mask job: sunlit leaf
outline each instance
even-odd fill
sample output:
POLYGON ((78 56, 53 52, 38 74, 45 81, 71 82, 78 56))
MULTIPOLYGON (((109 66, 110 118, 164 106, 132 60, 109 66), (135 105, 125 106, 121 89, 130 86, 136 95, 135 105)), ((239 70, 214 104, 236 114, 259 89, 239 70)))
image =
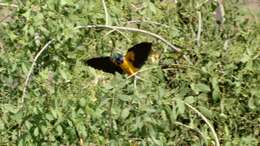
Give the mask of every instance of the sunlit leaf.
POLYGON ((211 91, 208 85, 201 83, 196 84, 192 83, 191 86, 192 90, 197 94, 200 92, 206 93, 211 91))
POLYGON ((126 108, 122 110, 121 115, 122 119, 125 119, 129 116, 130 110, 129 108, 126 108))
POLYGON ((35 134, 33 135, 37 137, 39 134, 39 128, 37 126, 34 130, 33 134, 35 134))
POLYGON ((195 100, 193 96, 190 96, 186 97, 184 101, 187 103, 191 104, 195 102, 195 100))

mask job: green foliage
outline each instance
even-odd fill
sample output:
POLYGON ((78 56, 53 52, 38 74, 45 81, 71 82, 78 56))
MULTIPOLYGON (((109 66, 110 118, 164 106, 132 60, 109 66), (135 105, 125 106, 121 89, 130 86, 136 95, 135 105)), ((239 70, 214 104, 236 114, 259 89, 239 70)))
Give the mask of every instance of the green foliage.
POLYGON ((161 42, 147 35, 134 32, 122 32, 99 29, 75 29, 76 25, 105 24, 105 14, 102 5, 102 1, 84 0, 61 0, 55 1, 29 0, 19 3, 18 9, 13 9, 10 18, 0 22, 0 126, 0 145, 78 145, 82 142, 86 145, 207 145, 214 143, 212 132, 202 119, 185 104, 191 104, 205 116, 214 127, 222 145, 246 145, 250 146, 257 145, 260 140, 260 107, 260 56, 260 24, 257 18, 245 18, 248 13, 239 10, 240 5, 236 0, 224 1, 225 21, 223 25, 217 24, 213 14, 218 4, 211 2, 183 0, 176 4, 171 1, 147 0, 142 2, 137 0, 119 1, 105 1, 108 9, 108 24, 112 25, 138 28, 153 32, 182 47, 182 53, 174 52, 161 42), (98 71, 84 65, 82 60, 96 56, 109 55, 112 51, 126 52, 128 48, 142 41, 148 41, 153 42, 153 50, 160 54, 160 60, 155 61, 149 60, 140 74, 141 80, 128 77, 120 74, 112 75, 98 71), (51 39, 55 40, 40 56, 33 71, 23 102, 21 100, 26 77, 29 72, 33 59, 43 46, 51 39), (202 29, 200 41, 200 47, 196 41, 199 21, 197 11, 202 13, 202 29), (187 59, 183 58, 184 53, 187 59))

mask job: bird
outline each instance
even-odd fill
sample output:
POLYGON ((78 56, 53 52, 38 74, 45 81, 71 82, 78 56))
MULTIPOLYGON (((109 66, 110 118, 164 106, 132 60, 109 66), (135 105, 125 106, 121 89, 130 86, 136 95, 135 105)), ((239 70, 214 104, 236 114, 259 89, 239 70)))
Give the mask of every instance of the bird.
POLYGON ((135 74, 145 63, 148 58, 149 54, 151 53, 152 47, 152 43, 148 42, 142 42, 138 44, 137 44, 130 48, 128 50, 125 55, 124 55, 117 53, 111 56, 104 56, 92 58, 84 61, 85 64, 96 69, 101 70, 108 73, 114 74, 117 72, 121 74, 127 73, 125 74, 131 75, 135 74))

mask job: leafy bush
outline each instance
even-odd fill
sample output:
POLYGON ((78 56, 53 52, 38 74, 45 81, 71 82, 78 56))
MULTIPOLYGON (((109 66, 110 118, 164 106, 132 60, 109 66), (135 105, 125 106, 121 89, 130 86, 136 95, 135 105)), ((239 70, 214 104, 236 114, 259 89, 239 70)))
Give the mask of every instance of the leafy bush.
POLYGON ((170 1, 139 1, 135 0, 123 1, 105 1, 108 15, 106 19, 102 1, 96 1, 86 0, 82 1, 72 0, 48 1, 32 0, 17 3, 18 7, 10 9, 9 19, 2 18, 0 25, 0 94, 1 98, 0 145, 32 145, 36 144, 45 145, 189 145, 209 145, 215 143, 214 131, 205 122, 209 121, 215 130, 221 145, 257 145, 260 140, 259 134, 260 130, 260 81, 259 77, 260 67, 260 34, 260 24, 257 18, 246 17, 248 13, 240 9, 241 3, 235 0, 225 1, 225 20, 223 24, 217 23, 213 14, 218 5, 215 1, 209 2, 184 0, 177 3, 170 1), (142 80, 129 78, 125 75, 112 75, 98 71, 84 65, 82 61, 95 56, 110 55, 111 51, 124 53, 129 47, 143 41, 153 42, 154 53, 139 75, 142 80), (100 24, 137 28, 155 33, 181 48, 181 52, 174 51, 161 41, 147 34, 129 31, 113 30, 102 28, 91 28, 75 29, 79 26, 100 24), (33 60, 47 42, 52 41, 39 56, 38 60, 33 60), (33 62, 35 63, 29 82, 25 82, 33 62), (198 39, 199 27, 198 22, 202 22, 200 39, 198 39), (195 112, 193 108, 197 109, 207 119, 195 112))

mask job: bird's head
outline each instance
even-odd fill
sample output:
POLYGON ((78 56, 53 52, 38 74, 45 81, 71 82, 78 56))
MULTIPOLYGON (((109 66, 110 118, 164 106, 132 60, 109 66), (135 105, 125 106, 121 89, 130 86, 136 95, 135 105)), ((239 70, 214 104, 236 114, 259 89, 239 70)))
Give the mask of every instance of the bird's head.
POLYGON ((123 63, 124 61, 124 56, 121 54, 117 53, 112 55, 112 60, 119 65, 123 63))

